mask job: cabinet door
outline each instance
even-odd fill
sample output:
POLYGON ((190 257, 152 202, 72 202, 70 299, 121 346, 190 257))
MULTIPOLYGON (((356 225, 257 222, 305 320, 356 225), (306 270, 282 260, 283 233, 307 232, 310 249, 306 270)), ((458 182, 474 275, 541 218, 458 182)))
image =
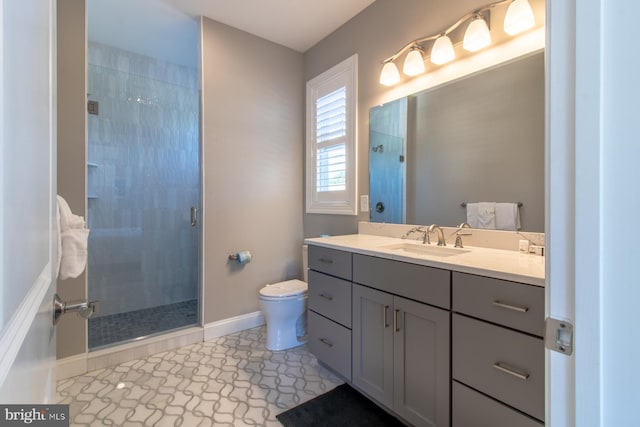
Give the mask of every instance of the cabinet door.
POLYGON ((447 311, 395 296, 394 301, 394 411, 415 426, 449 426, 450 376, 450 315, 447 311))
POLYGON ((393 296, 389 294, 353 284, 352 352, 353 358, 352 375, 353 383, 371 397, 390 408, 393 406, 393 296))

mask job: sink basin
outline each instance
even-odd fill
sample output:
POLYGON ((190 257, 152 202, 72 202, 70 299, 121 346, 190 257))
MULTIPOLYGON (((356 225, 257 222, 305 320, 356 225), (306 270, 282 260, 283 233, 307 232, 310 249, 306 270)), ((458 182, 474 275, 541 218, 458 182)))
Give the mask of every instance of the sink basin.
POLYGON ((395 251, 396 252, 413 256, 419 255, 423 255, 445 257, 460 255, 471 251, 459 248, 455 248, 438 246, 432 246, 421 244, 411 243, 405 242, 407 243, 402 243, 379 246, 380 249, 395 251))

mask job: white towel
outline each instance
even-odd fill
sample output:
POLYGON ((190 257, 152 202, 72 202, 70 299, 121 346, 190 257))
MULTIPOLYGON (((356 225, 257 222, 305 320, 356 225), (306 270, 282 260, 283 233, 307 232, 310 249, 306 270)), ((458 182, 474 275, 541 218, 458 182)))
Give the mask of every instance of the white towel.
POLYGON ((85 221, 83 217, 73 214, 64 198, 57 196, 58 208, 58 278, 65 279, 79 276, 86 267, 87 257, 87 248, 89 231, 85 226, 85 221))
POLYGON ((519 210, 517 203, 495 203, 495 225, 496 229, 514 231, 519 230, 521 227, 520 223, 519 210))
POLYGON ((495 203, 491 202, 480 202, 478 203, 467 203, 467 222, 471 228, 488 229, 496 229, 495 214, 495 203))

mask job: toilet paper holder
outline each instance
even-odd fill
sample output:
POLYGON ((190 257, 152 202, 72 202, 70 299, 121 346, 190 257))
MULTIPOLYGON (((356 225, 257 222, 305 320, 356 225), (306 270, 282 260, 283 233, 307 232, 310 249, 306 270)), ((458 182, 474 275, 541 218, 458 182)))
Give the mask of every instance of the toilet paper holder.
POLYGON ((228 255, 228 259, 231 260, 238 262, 240 264, 245 264, 250 262, 252 258, 252 255, 250 251, 246 250, 243 250, 236 253, 228 255))

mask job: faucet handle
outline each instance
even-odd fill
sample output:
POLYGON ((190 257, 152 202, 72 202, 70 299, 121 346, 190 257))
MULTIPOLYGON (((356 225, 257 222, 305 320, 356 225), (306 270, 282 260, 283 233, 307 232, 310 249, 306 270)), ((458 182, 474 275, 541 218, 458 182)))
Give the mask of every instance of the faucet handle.
POLYGON ((414 233, 426 233, 423 226, 418 226, 412 228, 402 235, 401 238, 404 239, 408 238, 408 236, 414 233))

